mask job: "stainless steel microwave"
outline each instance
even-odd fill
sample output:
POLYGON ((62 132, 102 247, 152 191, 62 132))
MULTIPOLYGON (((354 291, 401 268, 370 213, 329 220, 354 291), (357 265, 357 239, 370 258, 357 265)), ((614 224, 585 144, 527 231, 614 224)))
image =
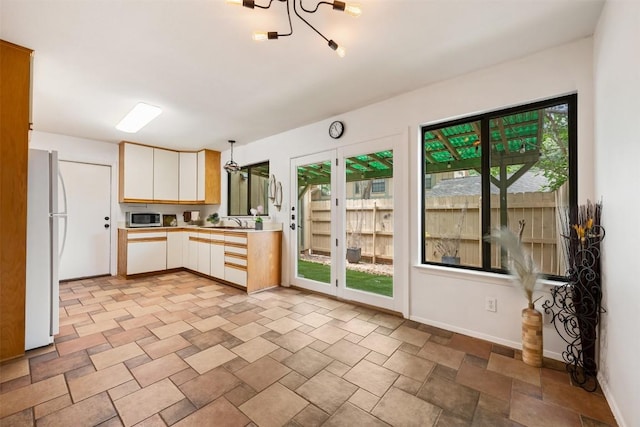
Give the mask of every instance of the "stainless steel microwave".
POLYGON ((158 227, 162 226, 162 213, 146 212, 126 212, 126 227, 158 227))

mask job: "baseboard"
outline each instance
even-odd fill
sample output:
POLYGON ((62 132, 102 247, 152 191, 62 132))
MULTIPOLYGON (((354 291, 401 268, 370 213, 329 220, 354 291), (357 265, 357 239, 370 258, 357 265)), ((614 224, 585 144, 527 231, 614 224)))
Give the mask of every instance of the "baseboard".
MULTIPOLYGON (((521 350, 522 346, 520 342, 512 341, 471 330, 440 322, 416 316, 410 316, 410 319, 421 323, 454 332, 491 342, 515 349, 521 350)), ((565 362, 564 361, 561 353, 544 350, 542 356, 552 359, 565 362)))
POLYGON ((628 427, 628 425, 626 424, 621 412, 617 405, 606 380, 600 370, 597 375, 597 379, 600 386, 610 408, 619 427, 628 427))

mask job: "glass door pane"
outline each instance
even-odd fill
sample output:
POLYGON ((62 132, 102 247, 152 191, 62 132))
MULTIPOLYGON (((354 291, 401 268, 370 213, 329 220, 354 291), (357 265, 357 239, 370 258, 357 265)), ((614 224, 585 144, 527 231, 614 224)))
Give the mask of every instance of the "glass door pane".
POLYGON ((293 159, 292 171, 295 175, 296 189, 292 197, 292 221, 295 225, 296 233, 295 270, 294 284, 312 290, 335 295, 335 286, 330 285, 335 282, 335 274, 333 270, 335 245, 333 222, 332 195, 333 188, 332 181, 332 166, 335 156, 333 152, 293 159))
POLYGON ((394 159, 393 150, 385 144, 377 148, 374 143, 364 145, 366 151, 361 151, 363 146, 345 149, 341 152, 342 180, 342 212, 343 217, 341 234, 344 240, 345 252, 344 268, 340 275, 344 278, 341 297, 381 307, 393 306, 394 290, 393 276, 394 250, 394 188, 393 167, 394 159))

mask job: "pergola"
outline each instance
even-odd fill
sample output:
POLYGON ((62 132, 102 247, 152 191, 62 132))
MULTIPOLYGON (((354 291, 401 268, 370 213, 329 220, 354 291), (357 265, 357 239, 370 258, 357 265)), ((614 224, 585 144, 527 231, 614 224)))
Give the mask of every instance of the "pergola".
MULTIPOLYGON (((544 128, 545 110, 533 110, 492 119, 489 122, 489 131, 491 152, 490 159, 490 168, 497 168, 497 173, 490 174, 491 183, 499 189, 501 205, 500 214, 501 224, 507 225, 507 196, 508 188, 519 179, 539 161, 544 128), (516 171, 506 169, 510 166, 520 165, 516 171)), ((475 121, 447 127, 424 131, 424 169, 426 174, 431 174, 464 170, 475 170, 480 172, 482 151, 480 121, 475 121)))
MULTIPOLYGON (((374 179, 392 178, 393 174, 393 152, 389 150, 379 152, 360 155, 348 158, 345 161, 346 182, 351 182, 374 179)), ((297 171, 298 181, 298 194, 300 198, 308 189, 312 185, 321 185, 330 183, 331 175, 331 165, 330 161, 317 163, 303 166, 299 166, 297 171)))

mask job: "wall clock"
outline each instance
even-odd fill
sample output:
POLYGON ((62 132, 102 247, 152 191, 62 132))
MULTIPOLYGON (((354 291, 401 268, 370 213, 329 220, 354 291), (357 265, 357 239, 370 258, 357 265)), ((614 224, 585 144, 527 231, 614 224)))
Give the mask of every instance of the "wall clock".
POLYGON ((330 124, 329 130, 329 134, 332 138, 336 139, 340 138, 343 134, 345 129, 343 122, 339 121, 335 121, 330 124))

